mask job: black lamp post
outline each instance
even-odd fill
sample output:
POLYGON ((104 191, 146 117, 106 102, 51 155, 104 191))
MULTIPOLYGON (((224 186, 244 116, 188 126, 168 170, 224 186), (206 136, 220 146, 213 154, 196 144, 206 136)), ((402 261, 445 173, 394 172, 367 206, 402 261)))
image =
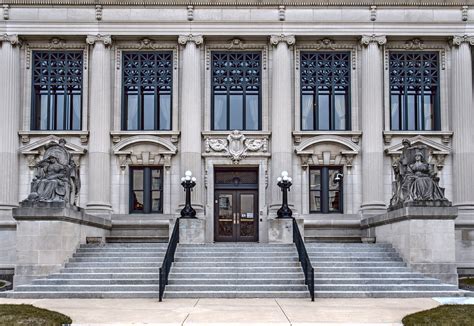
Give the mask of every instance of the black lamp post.
POLYGON ((282 176, 277 178, 278 183, 276 184, 280 187, 283 194, 282 199, 282 204, 281 208, 277 211, 277 218, 292 218, 292 210, 289 208, 288 203, 288 191, 290 190, 292 178, 288 176, 288 172, 283 170, 282 175, 282 176))
POLYGON ((185 172, 185 176, 181 178, 182 183, 181 184, 185 190, 186 193, 185 204, 184 208, 181 211, 181 218, 196 218, 196 211, 192 208, 191 203, 191 192, 192 188, 196 185, 196 178, 192 177, 192 173, 189 170, 185 172))

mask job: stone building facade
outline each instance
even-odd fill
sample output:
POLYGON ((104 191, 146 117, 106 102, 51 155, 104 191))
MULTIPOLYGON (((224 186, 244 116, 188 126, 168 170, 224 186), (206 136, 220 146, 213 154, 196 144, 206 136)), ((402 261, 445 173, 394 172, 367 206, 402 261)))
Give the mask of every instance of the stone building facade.
MULTIPOLYGON (((275 180, 286 169, 294 182, 288 199, 296 216, 305 220, 305 238, 343 240, 362 238, 360 219, 385 212, 392 196, 393 166, 400 157, 403 138, 431 149, 427 161, 435 166, 446 195, 458 209, 456 224, 456 258, 459 268, 474 268, 474 155, 472 47, 474 43, 474 12, 470 1, 418 1, 405 0, 375 1, 320 1, 272 0, 218 1, 145 0, 141 1, 1 0, 3 12, 0 29, 0 267, 14 267, 17 259, 16 223, 11 212, 29 193, 35 165, 41 158, 47 144, 62 138, 81 172, 82 186, 77 202, 86 212, 110 219, 113 227, 121 221, 139 224, 145 220, 165 224, 177 216, 185 198, 179 181, 188 169, 198 181, 191 198, 200 218, 206 220, 205 241, 268 241, 268 224, 281 204, 281 193, 275 180)), ((50 237, 50 241, 67 241, 67 237, 50 237)))

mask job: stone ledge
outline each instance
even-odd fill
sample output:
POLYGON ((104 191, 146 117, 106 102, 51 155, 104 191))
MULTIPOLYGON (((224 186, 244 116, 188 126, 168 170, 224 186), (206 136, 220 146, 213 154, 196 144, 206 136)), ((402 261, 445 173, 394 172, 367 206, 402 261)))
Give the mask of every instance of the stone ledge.
POLYGON ((366 218, 360 221, 361 229, 366 229, 378 226, 385 225, 407 220, 455 220, 458 214, 458 209, 455 207, 405 207, 388 212, 384 214, 366 218))
POLYGON ((86 214, 83 209, 71 206, 59 202, 57 203, 36 203, 31 205, 23 203, 21 207, 13 209, 13 216, 15 220, 20 221, 61 221, 84 225, 110 230, 112 227, 112 223, 110 220, 100 217, 86 214))

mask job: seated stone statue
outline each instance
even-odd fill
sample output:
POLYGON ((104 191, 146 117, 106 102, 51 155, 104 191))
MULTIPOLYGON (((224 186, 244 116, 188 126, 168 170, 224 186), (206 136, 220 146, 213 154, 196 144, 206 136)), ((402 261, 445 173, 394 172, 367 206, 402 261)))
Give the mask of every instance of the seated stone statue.
POLYGON ((428 148, 425 146, 412 146, 408 140, 404 138, 403 145, 402 154, 398 163, 393 166, 395 177, 393 184, 393 195, 390 204, 390 209, 396 209, 408 205, 421 204, 430 205, 436 202, 436 206, 449 206, 452 204, 444 197, 444 188, 439 187, 439 180, 432 164, 427 163, 425 157, 428 157, 428 148))
POLYGON ((63 202, 75 205, 80 186, 79 172, 78 168, 72 159, 70 154, 65 147, 66 140, 60 138, 59 144, 52 142, 47 148, 44 154, 44 158, 36 164, 35 169, 36 169, 35 176, 31 184, 31 192, 25 202, 63 202))

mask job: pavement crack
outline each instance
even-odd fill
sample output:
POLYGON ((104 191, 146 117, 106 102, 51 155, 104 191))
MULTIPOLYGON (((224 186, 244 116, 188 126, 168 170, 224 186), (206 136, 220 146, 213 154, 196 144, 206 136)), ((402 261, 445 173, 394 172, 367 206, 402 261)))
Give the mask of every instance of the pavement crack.
POLYGON ((275 299, 275 301, 278 306, 284 315, 288 322, 290 326, 292 326, 292 324, 289 318, 282 307, 281 306, 277 299, 275 299))

